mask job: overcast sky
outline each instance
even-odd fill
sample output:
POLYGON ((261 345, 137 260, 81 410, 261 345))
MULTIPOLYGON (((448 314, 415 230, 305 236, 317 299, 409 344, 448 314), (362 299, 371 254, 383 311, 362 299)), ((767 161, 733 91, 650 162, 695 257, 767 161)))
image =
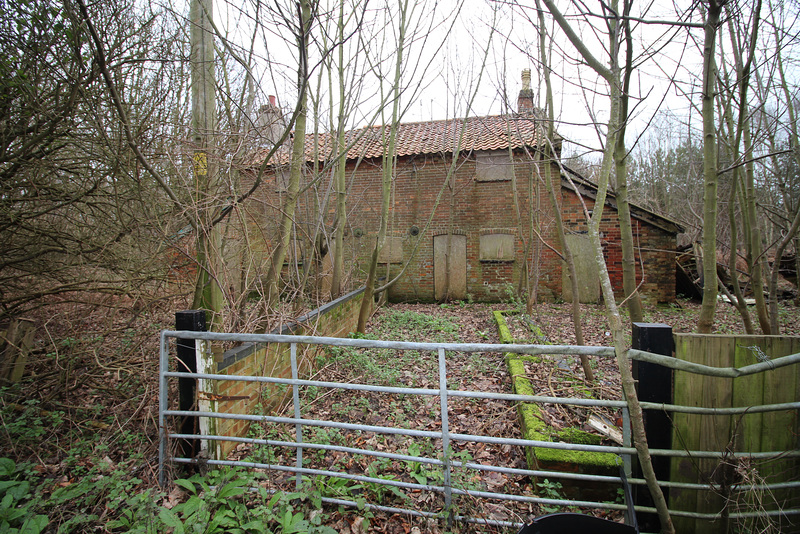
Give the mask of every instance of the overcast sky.
MULTIPOLYGON (((413 3, 412 28, 405 56, 404 122, 515 112, 523 68, 533 69, 533 92, 544 104, 544 88, 540 84, 536 30, 533 0, 525 0, 523 7, 484 0, 423 0, 413 3)), ((638 24, 634 30, 635 59, 639 64, 633 79, 633 114, 628 139, 643 131, 660 109, 686 121, 692 105, 700 105, 696 88, 700 84, 702 28, 676 28, 658 24, 638 24), (678 86, 669 83, 673 77, 681 80, 678 86)), ((594 123, 607 120, 607 88, 588 66, 579 63, 575 50, 547 16, 548 31, 552 31, 555 109, 560 134, 581 144, 598 150, 601 145, 594 123)), ((355 36, 348 42, 344 53, 355 62, 350 68, 357 80, 348 82, 348 94, 358 102, 350 116, 349 127, 359 127, 373 119, 380 102, 380 79, 390 83, 393 71, 391 51, 397 48, 397 21, 386 18, 382 1, 370 0, 364 19, 370 52, 365 54, 355 36), (385 59, 379 67, 367 68, 378 57, 385 59)), ((259 9, 262 30, 256 40, 256 69, 263 98, 275 93, 283 106, 290 107, 295 97, 296 48, 291 45, 291 33, 263 4, 259 9)), ((239 6, 217 0, 216 9, 220 26, 237 42, 248 43, 251 29, 239 6)), ((632 15, 663 22, 676 20, 676 9, 686 11, 687 1, 653 3, 645 13, 638 3, 632 15)), ((605 35, 593 32, 584 21, 575 21, 575 27, 593 54, 606 65, 605 35)), ((319 63, 312 73, 313 93, 321 96, 322 109, 329 107, 325 79, 318 80, 319 63)), ((575 7, 562 0, 561 7, 575 15, 575 7)), ((313 34, 319 43, 323 32, 317 27, 313 34)), ((587 2, 588 8, 599 9, 599 2, 587 2)), ((323 0, 319 21, 325 19, 325 5, 323 0)), ((252 14, 256 8, 249 4, 248 13, 252 14)))

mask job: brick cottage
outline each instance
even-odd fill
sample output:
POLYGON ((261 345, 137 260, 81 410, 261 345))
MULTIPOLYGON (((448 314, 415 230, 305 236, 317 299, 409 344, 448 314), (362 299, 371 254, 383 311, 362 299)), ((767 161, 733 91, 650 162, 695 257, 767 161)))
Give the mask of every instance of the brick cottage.
MULTIPOLYGON (((568 239, 579 269, 581 301, 592 302, 600 299, 599 281, 588 240, 584 206, 592 211, 597 188, 590 181, 562 167, 551 156, 546 163, 537 161, 539 153, 560 155, 560 139, 547 144, 542 136, 544 122, 533 104, 532 93, 524 77, 516 114, 400 124, 397 130, 396 165, 392 180, 387 237, 379 257, 380 275, 391 279, 403 272, 388 294, 391 301, 430 301, 448 299, 500 300, 508 297, 509 288, 518 287, 528 272, 539 299, 571 298, 561 259, 554 218, 544 179, 544 164, 550 166, 568 239)), ((352 286, 362 281, 379 228, 381 208, 381 170, 388 129, 379 126, 353 130, 346 133, 347 227, 344 248, 352 286)), ((326 134, 306 135, 306 170, 295 222, 296 238, 287 271, 303 271, 297 266, 310 259, 323 283, 330 270, 335 194, 331 182, 333 136, 326 134)), ((675 237, 680 230, 676 223, 636 206, 631 206, 638 276, 644 298, 656 303, 675 300, 675 237)), ((286 182, 288 150, 272 159, 259 193, 265 209, 250 217, 248 226, 260 228, 255 234, 274 236, 286 182)), ((615 292, 622 294, 622 274, 620 234, 614 194, 608 194, 601 229, 607 265, 615 292)), ((268 255, 269 244, 264 242, 264 256, 268 255)))

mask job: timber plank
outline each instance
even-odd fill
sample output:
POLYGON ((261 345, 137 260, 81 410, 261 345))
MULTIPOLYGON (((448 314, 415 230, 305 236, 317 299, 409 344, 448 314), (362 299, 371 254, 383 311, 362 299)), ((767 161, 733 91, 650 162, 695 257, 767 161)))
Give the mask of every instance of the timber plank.
MULTIPOLYGON (((795 409, 781 412, 738 416, 675 415, 673 446, 691 450, 753 452, 794 450, 800 448, 800 417, 795 409)), ((797 401, 800 397, 800 364, 736 379, 699 376, 684 372, 675 372, 675 404, 710 407, 749 406, 797 401)), ((800 338, 775 336, 729 336, 676 334, 676 358, 717 367, 740 367, 758 362, 766 357, 774 358, 800 352, 800 338)), ((794 459, 773 458, 755 464, 756 470, 748 472, 749 463, 746 459, 722 468, 717 460, 673 459, 671 473, 673 481, 727 483, 739 476, 750 477, 758 475, 768 478, 769 483, 800 479, 800 462, 794 459)), ((797 507, 800 500, 799 492, 788 490, 774 492, 774 499, 767 492, 751 491, 730 494, 729 511, 755 511, 760 507, 775 509, 778 505, 797 507)), ((670 492, 672 509, 714 513, 720 513, 725 503, 720 495, 709 492, 675 491, 670 492)), ((674 517, 677 532, 724 532, 728 526, 722 520, 712 522, 674 517)), ((731 527, 749 530, 767 519, 750 519, 741 522, 731 521, 731 527)), ((792 530, 788 523, 777 527, 792 530)), ((742 480, 744 484, 759 480, 742 480)))
MULTIPOLYGON (((674 413, 673 418, 673 448, 690 450, 693 444, 693 438, 699 431, 699 420, 682 413, 674 413)), ((694 390, 694 383, 696 375, 682 371, 674 371, 674 403, 680 405, 695 406, 699 405, 699 398, 691 395, 694 390)), ((673 458, 671 462, 671 481, 697 482, 697 472, 691 458, 673 458)), ((670 508, 677 510, 694 511, 697 495, 696 490, 670 488, 670 508)), ((693 340, 691 336, 682 334, 675 334, 675 353, 678 358, 689 361, 693 361, 693 340)), ((675 516, 673 522, 677 532, 688 532, 694 529, 694 520, 675 516)))
MULTIPOLYGON (((798 414, 794 409, 785 411, 764 413, 761 447, 761 452, 794 450, 798 447, 797 439, 800 434, 798 426, 798 414)), ((798 364, 763 373, 764 377, 764 385, 763 400, 765 404, 792 402, 800 398, 798 364)), ((796 459, 777 459, 763 462, 758 465, 758 472, 768 482, 784 482, 798 477, 798 463, 796 459)), ((800 352, 800 339, 787 337, 769 336, 763 343, 763 352, 771 359, 800 352)), ((768 509, 774 509, 778 506, 783 507, 788 504, 787 500, 791 499, 797 504, 796 492, 784 491, 773 491, 772 498, 765 498, 764 506, 768 509)))
MULTIPOLYGON (((720 452, 726 450, 731 444, 731 416, 700 415, 700 432, 696 450, 720 452)), ((698 379, 702 386, 701 397, 701 406, 723 408, 730 407, 732 402, 733 379, 702 376, 698 379)), ((704 361, 699 362, 714 367, 730 367, 733 363, 733 349, 735 341, 727 336, 706 336, 706 348, 704 361)), ((701 482, 712 483, 718 487, 728 475, 717 459, 697 459, 701 482)), ((718 493, 709 491, 698 494, 697 511, 707 513, 720 513, 724 507, 724 500, 718 493)), ((695 532, 707 532, 725 527, 719 522, 709 522, 705 520, 697 520, 695 532)))
MULTIPOLYGON (((752 413, 733 417, 733 424, 737 432, 735 446, 736 451, 760 451, 761 443, 763 413, 752 413)), ((754 406, 763 404, 763 392, 764 376, 762 372, 757 374, 734 379, 732 405, 736 407, 754 406)), ((758 362, 749 348, 749 339, 745 337, 737 337, 734 349, 734 366, 738 368, 758 362)))
MULTIPOLYGON (((714 429, 712 424, 702 416, 691 414, 675 414, 676 420, 673 446, 689 450, 701 450, 703 441, 714 429)), ((675 391, 674 396, 676 404, 691 406, 708 406, 708 401, 704 376, 676 370, 674 385, 675 391)), ((676 356, 687 361, 711 365, 708 360, 708 354, 714 350, 715 342, 714 336, 678 335, 676 339, 676 356)), ((707 463, 696 458, 681 458, 672 461, 676 465, 677 478, 672 479, 684 482, 707 482, 704 473, 708 468, 707 463)), ((690 511, 706 511, 705 494, 696 490, 673 490, 677 497, 671 503, 675 509, 690 511)), ((688 518, 676 518, 676 531, 681 532, 695 532, 706 527, 704 521, 688 518)))

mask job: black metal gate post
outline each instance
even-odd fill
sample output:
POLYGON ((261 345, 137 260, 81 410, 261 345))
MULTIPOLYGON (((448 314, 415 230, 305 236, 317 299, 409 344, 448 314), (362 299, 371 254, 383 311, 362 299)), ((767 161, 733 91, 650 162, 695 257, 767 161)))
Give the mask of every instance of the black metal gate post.
MULTIPOLYGON (((636 384, 639 401, 671 404, 673 399, 673 369, 652 363, 633 360, 632 371, 636 384)), ((671 327, 665 324, 655 323, 633 323, 632 338, 632 348, 657 354, 671 356, 675 350, 671 327)), ((643 411, 646 435, 649 448, 658 449, 671 449, 672 437, 672 422, 668 413, 664 411, 648 409, 643 411)), ((670 479, 670 457, 652 457, 652 464, 657 478, 662 482, 670 479)), ((637 513, 640 529, 649 532, 656 532, 660 530, 660 522, 656 514, 648 513, 637 513)), ((634 489, 634 501, 637 505, 655 506, 646 486, 637 485, 634 489)), ((634 462, 634 475, 639 479, 642 475, 638 462, 634 462)), ((669 495, 665 492, 667 503, 669 495)))
MULTIPOLYGON (((192 339, 182 339, 178 338, 176 345, 178 372, 197 372, 196 341, 192 339)), ((205 311, 200 310, 184 310, 176 313, 176 331, 206 331, 205 311)), ((178 381, 179 401, 179 410, 197 410, 196 397, 196 379, 180 377, 178 381)), ((194 457, 199 451, 200 443, 199 439, 183 439, 180 444, 182 455, 189 458, 194 457)), ((188 416, 181 421, 180 430, 181 434, 199 434, 199 418, 188 416)))

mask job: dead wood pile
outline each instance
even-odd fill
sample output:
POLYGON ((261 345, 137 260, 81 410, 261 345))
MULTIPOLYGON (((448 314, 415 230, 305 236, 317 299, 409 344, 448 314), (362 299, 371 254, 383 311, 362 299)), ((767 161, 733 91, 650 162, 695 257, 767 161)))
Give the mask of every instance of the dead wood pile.
MULTIPOLYGON (((676 257, 676 294, 691 298, 702 298, 704 282, 702 268, 702 261, 703 249, 699 243, 692 243, 678 248, 678 253, 676 257)), ((718 280, 733 292, 733 277, 735 275, 746 297, 753 296, 753 287, 747 263, 741 252, 736 259, 735 273, 731 273, 729 253, 718 249, 716 253, 717 261, 717 274, 718 280)), ((782 256, 780 264, 777 295, 778 299, 793 299, 797 294, 797 273, 794 253, 782 256)), ((769 273, 765 273, 763 290, 766 297, 768 291, 769 273)), ((769 258, 768 267, 771 269, 774 258, 769 258)))

